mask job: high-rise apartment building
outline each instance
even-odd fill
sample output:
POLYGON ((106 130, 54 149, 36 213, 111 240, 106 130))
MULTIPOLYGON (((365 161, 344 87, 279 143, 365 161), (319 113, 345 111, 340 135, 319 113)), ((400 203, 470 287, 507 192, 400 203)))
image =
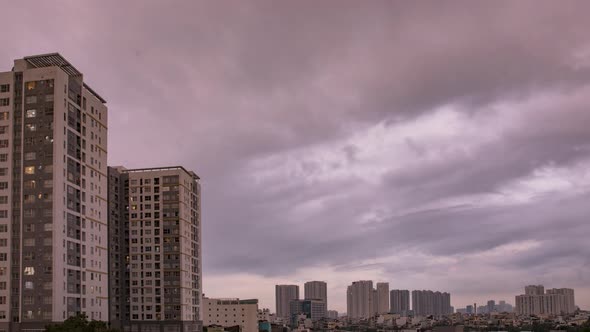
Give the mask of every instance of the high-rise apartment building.
POLYGON ((309 281, 304 284, 304 299, 322 299, 327 305, 327 283, 323 281, 309 281))
POLYGON ((556 289, 549 289, 544 293, 544 287, 540 285, 534 286, 525 286, 525 294, 516 296, 515 310, 518 315, 552 315, 569 314, 576 311, 574 296, 574 290, 566 288, 556 289))
POLYGON ((377 314, 384 314, 389 312, 389 296, 390 298, 389 289, 389 283, 384 282, 380 282, 376 284, 376 310, 377 314))
POLYGON ((323 281, 309 281, 304 284, 304 299, 309 300, 315 299, 318 300, 322 300, 324 303, 324 313, 327 314, 327 283, 323 281))
POLYGON ((451 305, 450 294, 445 292, 442 293, 437 291, 436 292, 428 290, 414 290, 412 293, 412 309, 415 315, 423 316, 428 315, 434 315, 438 316, 452 314, 452 309, 451 305))
POLYGON ((373 282, 369 280, 354 281, 347 289, 347 314, 349 319, 354 320, 367 319, 371 317, 375 314, 375 291, 373 287, 373 282))
POLYGON ((167 331, 199 331, 201 324, 202 271, 201 246, 201 192, 199 178, 195 173, 179 166, 158 168, 128 169, 121 167, 109 168, 110 231, 109 238, 111 279, 111 319, 114 325, 128 327, 132 330, 167 331))
POLYGON ((398 314, 406 314, 410 309, 410 294, 409 290, 401 290, 397 289, 390 292, 390 312, 398 314))
POLYGON ((525 295, 541 295, 545 294, 544 286, 542 285, 528 285, 526 286, 525 287, 525 295))
POLYGON ((83 74, 58 53, 25 57, 14 61, 12 71, 0 72, 0 331, 42 330, 50 322, 59 322, 79 313, 84 313, 91 319, 106 321, 108 316, 107 191, 107 102, 86 84, 83 74))
POLYGON ((290 302, 293 300, 299 300, 299 285, 276 285, 275 288, 276 312, 277 316, 287 321, 289 321, 291 317, 290 310, 290 302))

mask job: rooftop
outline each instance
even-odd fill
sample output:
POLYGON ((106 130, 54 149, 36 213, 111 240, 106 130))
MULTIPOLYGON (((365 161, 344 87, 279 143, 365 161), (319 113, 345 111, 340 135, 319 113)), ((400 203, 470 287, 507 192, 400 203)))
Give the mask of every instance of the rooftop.
MULTIPOLYGON (((25 61, 35 68, 39 68, 46 67, 56 66, 60 68, 69 75, 75 77, 83 77, 82 73, 80 72, 62 56, 58 53, 51 53, 45 54, 23 57, 25 61)), ((106 103, 106 101, 86 84, 83 84, 86 89, 93 95, 103 103, 106 103)))

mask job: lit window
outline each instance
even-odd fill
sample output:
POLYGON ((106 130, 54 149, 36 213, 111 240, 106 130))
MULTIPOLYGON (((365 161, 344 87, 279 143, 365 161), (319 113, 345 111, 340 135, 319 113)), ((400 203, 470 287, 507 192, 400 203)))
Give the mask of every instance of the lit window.
POLYGON ((25 275, 34 275, 35 273, 34 267, 25 267, 24 272, 25 275))
POLYGON ((26 111, 26 117, 28 118, 32 118, 36 117, 36 111, 35 109, 31 109, 26 111))
POLYGON ((36 125, 34 124, 27 124, 26 126, 27 130, 32 131, 36 131, 36 125))
POLYGON ((34 81, 30 81, 32 82, 27 82, 26 85, 26 89, 29 90, 35 89, 36 85, 36 82, 34 81))
POLYGON ((28 175, 35 174, 35 167, 33 166, 27 166, 29 167, 25 167, 25 174, 30 174, 28 175))
POLYGON ((32 281, 26 281, 25 284, 25 288, 28 289, 33 289, 34 286, 32 281))

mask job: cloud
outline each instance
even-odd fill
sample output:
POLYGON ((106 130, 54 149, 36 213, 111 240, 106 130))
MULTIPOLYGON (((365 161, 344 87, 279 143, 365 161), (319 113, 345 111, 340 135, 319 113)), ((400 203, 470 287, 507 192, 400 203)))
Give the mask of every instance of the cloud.
POLYGON ((338 1, 278 3, 274 1, 196 3, 176 0, 171 2, 144 1, 85 3, 68 1, 31 6, 15 2, 3 7, 5 36, 11 36, 0 50, 0 65, 8 71, 13 59, 32 54, 59 51, 83 73, 88 83, 109 102, 109 164, 139 167, 180 164, 196 171, 203 181, 203 241, 205 293, 215 296, 260 297, 264 306, 273 308, 273 283, 323 279, 329 282, 331 304, 341 311, 345 309, 345 286, 357 278, 391 282, 392 288, 428 288, 452 291, 455 306, 500 296, 509 301, 527 283, 545 283, 549 287, 576 287, 578 305, 590 306, 588 247, 584 241, 590 231, 587 221, 590 155, 589 106, 590 87, 588 2, 559 3, 532 1, 480 3, 415 3, 338 1))

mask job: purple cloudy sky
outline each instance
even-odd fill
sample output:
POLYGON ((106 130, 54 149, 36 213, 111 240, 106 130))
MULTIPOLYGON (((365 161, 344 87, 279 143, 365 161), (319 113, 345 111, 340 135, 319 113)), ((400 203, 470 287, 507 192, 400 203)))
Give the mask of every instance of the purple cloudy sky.
POLYGON ((513 301, 527 283, 576 288, 576 304, 590 309, 590 26, 588 1, 437 2, 379 1, 63 1, 33 2, 10 0, 1 5, 0 69, 10 70, 13 58, 58 51, 86 75, 86 81, 109 102, 109 163, 131 167, 183 165, 196 171, 203 179, 204 292, 212 297, 259 297, 262 306, 274 309, 274 285, 318 279, 328 281, 330 308, 345 312, 345 288, 353 280, 389 281, 391 288, 444 290, 452 293, 454 307, 492 299, 513 301))

